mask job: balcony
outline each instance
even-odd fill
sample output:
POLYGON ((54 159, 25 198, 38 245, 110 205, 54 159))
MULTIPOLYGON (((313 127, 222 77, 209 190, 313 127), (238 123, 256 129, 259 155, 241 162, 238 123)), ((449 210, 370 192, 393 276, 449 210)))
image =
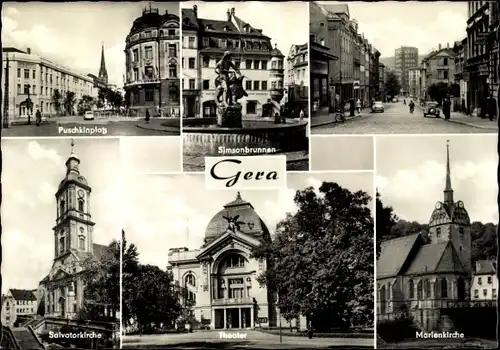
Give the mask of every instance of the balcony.
POLYGON ((246 297, 244 298, 233 298, 213 299, 212 301, 212 305, 217 306, 238 305, 245 305, 254 304, 254 299, 251 297, 246 297))

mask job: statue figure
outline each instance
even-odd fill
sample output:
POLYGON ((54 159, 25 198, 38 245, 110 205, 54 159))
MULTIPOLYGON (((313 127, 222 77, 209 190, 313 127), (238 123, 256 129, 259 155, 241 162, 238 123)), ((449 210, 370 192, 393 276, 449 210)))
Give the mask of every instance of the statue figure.
POLYGON ((242 86, 243 77, 238 69, 231 60, 232 56, 230 52, 226 51, 221 59, 217 63, 215 69, 217 76, 215 82, 216 88, 217 86, 215 101, 217 105, 226 107, 232 105, 240 98, 247 95, 242 86))
POLYGON ((228 226, 227 230, 232 231, 230 232, 236 233, 237 231, 241 231, 240 225, 245 223, 241 221, 238 221, 239 215, 235 215, 237 216, 231 217, 224 216, 222 217, 228 221, 228 226))

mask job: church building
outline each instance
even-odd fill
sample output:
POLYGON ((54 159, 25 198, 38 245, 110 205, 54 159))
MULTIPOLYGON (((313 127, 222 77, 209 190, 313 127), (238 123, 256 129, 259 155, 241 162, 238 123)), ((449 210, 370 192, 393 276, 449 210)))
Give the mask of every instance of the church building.
POLYGON ((73 151, 74 141, 71 141, 71 153, 66 162, 66 174, 60 183, 56 193, 57 213, 56 222, 53 228, 54 233, 54 258, 52 267, 48 275, 40 281, 40 286, 43 291, 45 310, 45 316, 51 317, 74 318, 83 303, 83 296, 84 284, 81 276, 84 269, 83 263, 89 258, 99 259, 104 255, 110 254, 107 246, 93 243, 93 230, 95 223, 92 219, 90 209, 91 187, 79 170, 80 160, 73 151))
MULTIPOLYGON (((177 284, 185 291, 182 303, 191 310, 192 315, 199 326, 212 329, 247 328, 277 326, 279 313, 276 301, 276 294, 268 290, 267 286, 258 282, 257 278, 266 268, 266 261, 251 258, 252 249, 271 240, 270 233, 266 225, 256 212, 252 204, 242 199, 239 192, 235 200, 225 205, 211 220, 206 229, 204 243, 200 249, 174 248, 168 252, 169 269, 172 273, 177 284)), ((290 325, 283 318, 282 326, 290 325)), ((305 319, 300 321, 305 327, 305 319)))
POLYGON ((397 314, 406 311, 412 316, 417 324, 427 331, 443 328, 445 321, 440 314, 440 309, 447 307, 448 303, 470 300, 470 285, 472 273, 471 258, 471 224, 469 216, 462 201, 455 201, 451 183, 449 152, 449 147, 447 144, 446 181, 443 200, 437 202, 429 220, 429 243, 421 233, 388 240, 381 243, 381 252, 377 264, 377 317, 379 321, 394 319, 397 314))

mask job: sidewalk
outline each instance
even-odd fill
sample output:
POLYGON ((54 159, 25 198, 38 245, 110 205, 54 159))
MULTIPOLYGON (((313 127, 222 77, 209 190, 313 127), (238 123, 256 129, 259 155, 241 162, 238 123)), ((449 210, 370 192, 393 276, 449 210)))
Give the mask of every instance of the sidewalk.
MULTIPOLYGON (((496 118, 492 121, 486 118, 484 119, 475 116, 469 115, 464 114, 460 112, 451 112, 449 120, 444 119, 444 116, 442 112, 442 108, 439 108, 441 112, 440 117, 443 121, 455 123, 486 130, 491 131, 498 131, 498 123, 496 118)), ((416 105, 420 110, 423 108, 419 105, 416 105)))
MULTIPOLYGON (((314 116, 311 116, 310 121, 311 119, 311 128, 317 127, 325 125, 337 123, 335 120, 335 113, 329 113, 323 112, 325 113, 319 113, 314 116)), ((355 113, 355 116, 351 117, 348 112, 345 112, 345 121, 346 121, 364 116, 368 113, 366 109, 364 110, 363 110, 361 114, 359 114, 355 113)))
POLYGON ((170 118, 164 119, 166 118, 155 118, 150 120, 148 124, 143 120, 137 122, 136 126, 141 129, 157 131, 162 132, 180 133, 180 119, 176 118, 177 119, 170 118))

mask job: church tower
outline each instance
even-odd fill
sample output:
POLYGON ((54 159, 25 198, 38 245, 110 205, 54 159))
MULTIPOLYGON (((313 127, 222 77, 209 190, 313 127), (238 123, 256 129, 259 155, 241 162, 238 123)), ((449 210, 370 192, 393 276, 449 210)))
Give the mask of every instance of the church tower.
POLYGON ((467 271, 472 272, 471 251, 471 225, 469 216, 462 201, 454 202, 454 194, 451 183, 449 141, 447 141, 446 150, 446 176, 443 201, 438 201, 432 214, 429 223, 429 234, 432 243, 438 243, 451 241, 464 267, 467 271))
POLYGON ((107 86, 108 82, 108 76, 105 63, 104 48, 104 44, 102 44, 101 59, 99 72, 98 77, 102 83, 106 84, 107 86))
POLYGON ((91 188, 88 184, 86 179, 80 173, 79 169, 80 161, 74 152, 74 139, 71 142, 71 152, 66 162, 66 175, 59 185, 58 189, 55 195, 57 206, 57 215, 55 228, 53 228, 55 244, 54 261, 64 260, 69 254, 73 253, 79 256, 87 256, 93 253, 93 242, 92 235, 94 223, 91 218, 90 209, 90 200, 91 188))

